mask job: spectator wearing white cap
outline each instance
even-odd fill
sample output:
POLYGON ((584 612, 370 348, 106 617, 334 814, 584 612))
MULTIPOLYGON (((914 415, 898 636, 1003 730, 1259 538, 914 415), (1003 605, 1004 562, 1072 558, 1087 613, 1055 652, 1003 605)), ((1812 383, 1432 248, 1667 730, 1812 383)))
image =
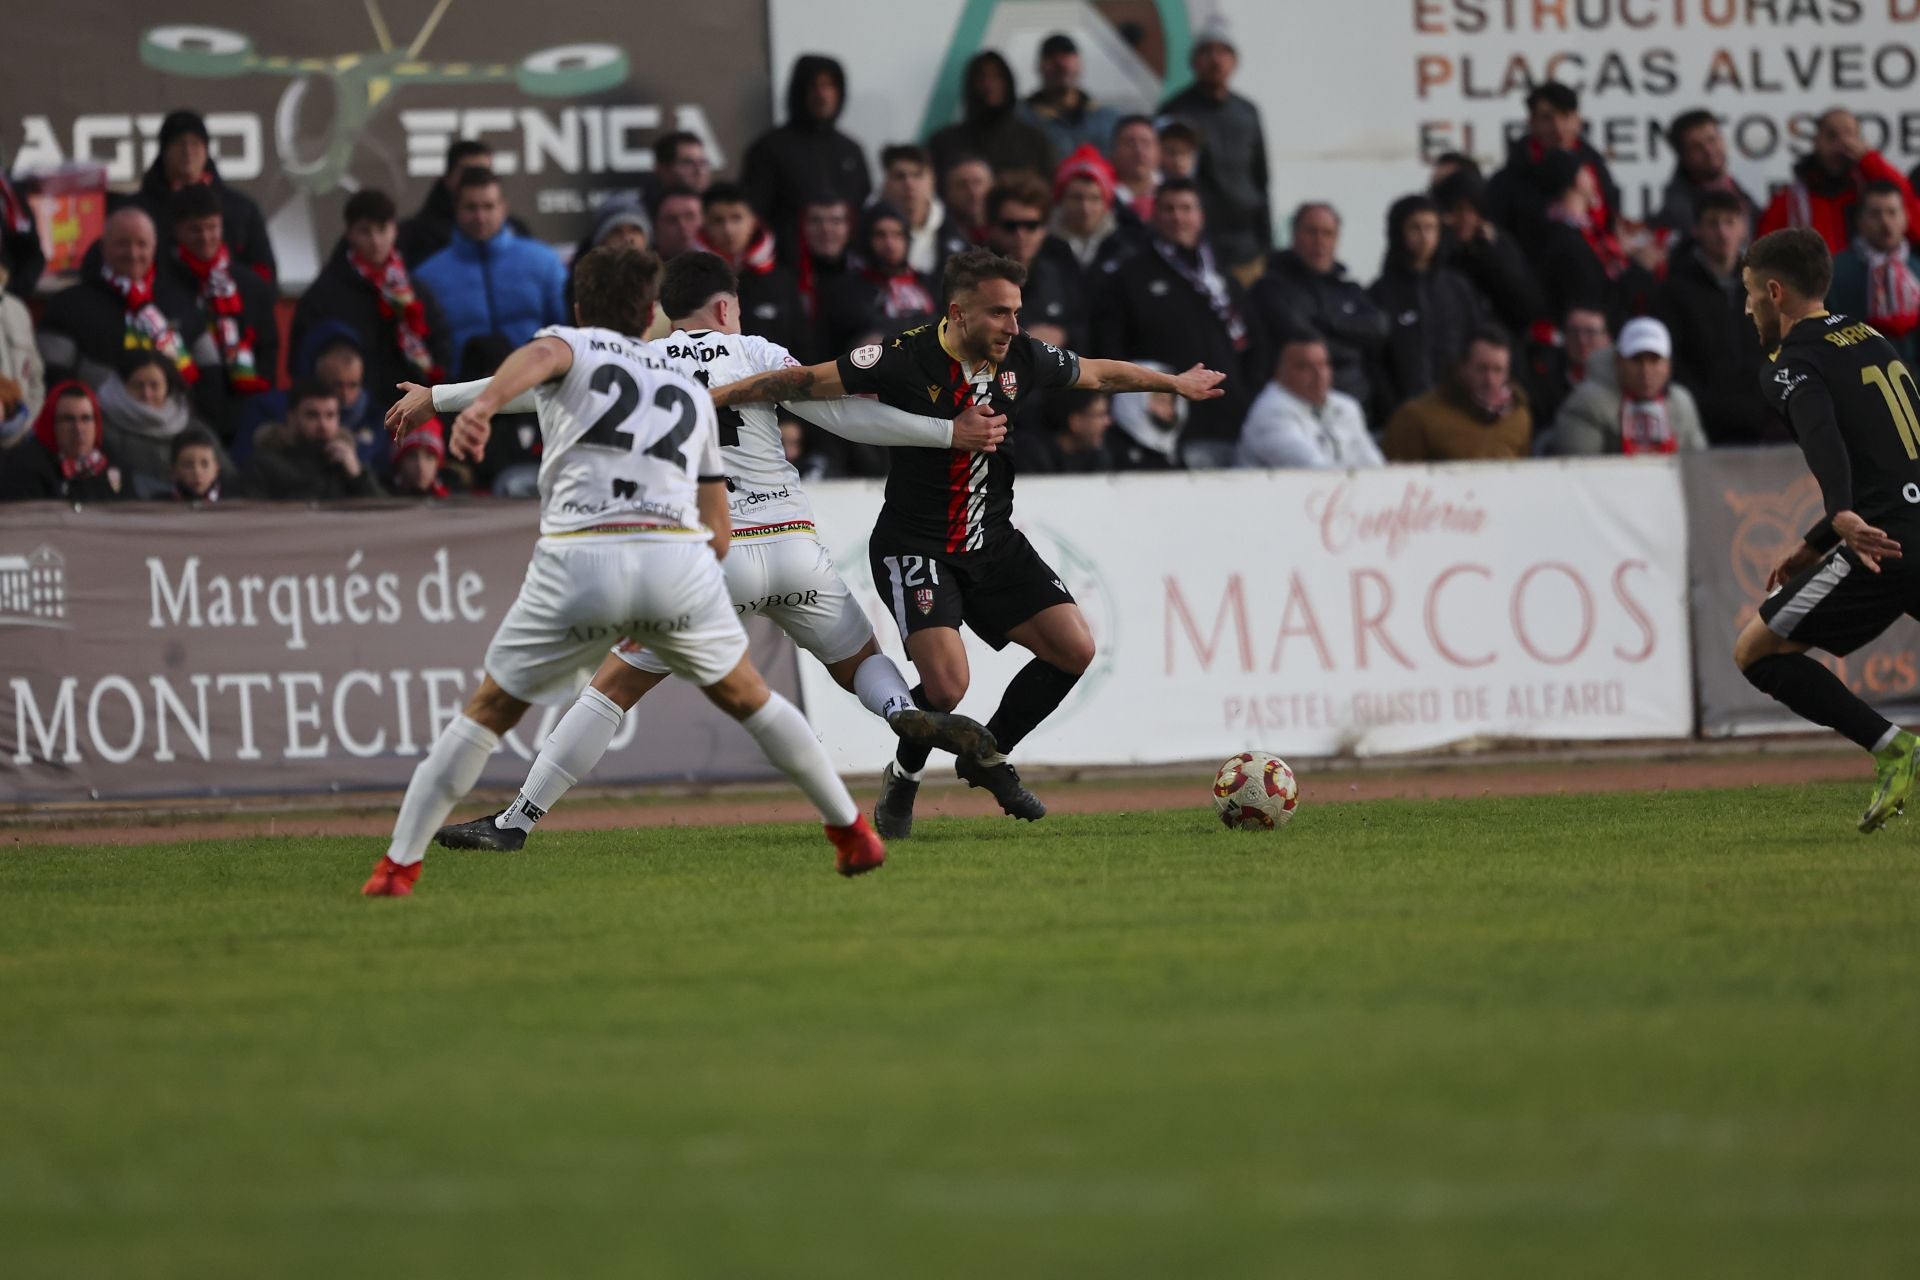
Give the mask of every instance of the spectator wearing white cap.
POLYGON ((1209 235, 1220 258, 1244 285, 1256 278, 1273 241, 1265 138, 1259 111, 1251 101, 1230 91, 1229 83, 1238 65, 1238 54, 1225 18, 1216 15, 1205 22, 1195 34, 1190 63, 1194 83, 1162 104, 1161 113, 1184 121, 1200 134, 1202 145, 1197 179, 1202 193, 1209 235))
POLYGON ((1629 321, 1621 330, 1611 362, 1597 361, 1589 369, 1587 377, 1563 404, 1554 422, 1550 453, 1566 456, 1660 454, 1707 449, 1708 443, 1692 393, 1672 381, 1672 341, 1667 327, 1657 319, 1642 316, 1629 321))

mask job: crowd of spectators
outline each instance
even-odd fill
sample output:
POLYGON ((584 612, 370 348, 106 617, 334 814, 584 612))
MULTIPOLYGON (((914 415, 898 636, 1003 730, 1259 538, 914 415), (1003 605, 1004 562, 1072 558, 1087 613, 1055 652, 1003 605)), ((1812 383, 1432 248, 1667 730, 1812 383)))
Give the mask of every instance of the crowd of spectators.
MULTIPOLYGON (((1024 401, 1009 446, 1023 471, 1067 472, 1220 467, 1351 468, 1406 461, 1670 452, 1783 438, 1756 389, 1763 353, 1745 310, 1738 264, 1753 236, 1784 225, 1819 229, 1837 255, 1831 306, 1874 323, 1912 360, 1920 343, 1920 279, 1910 262, 1920 211, 1911 180, 1863 143, 1857 119, 1838 108, 1821 117, 1811 150, 1763 201, 1734 182, 1716 117, 1689 109, 1666 128, 1673 176, 1644 224, 1629 221, 1605 157, 1587 140, 1576 92, 1548 82, 1527 93, 1525 127, 1493 171, 1450 153, 1381 215, 1294 193, 1279 249, 1262 117, 1234 88, 1239 60, 1230 31, 1216 20, 1195 34, 1190 85, 1145 115, 1098 102, 1082 87, 1080 51, 1066 34, 1041 44, 1031 93, 1001 54, 982 51, 965 66, 956 121, 869 157, 839 125, 850 87, 838 61, 808 54, 792 67, 781 122, 746 147, 737 176, 719 175, 695 133, 662 136, 645 191, 601 207, 571 253, 610 243, 719 254, 739 276, 741 325, 813 361, 940 315, 943 264, 958 250, 982 244, 1026 266, 1022 326, 1053 344, 1178 370, 1198 362, 1229 374, 1223 398, 1190 405, 1167 396, 1061 392, 1024 401), (1371 279, 1352 273, 1340 250, 1349 216, 1382 217, 1387 249, 1371 279)), ((160 126, 158 155, 134 194, 118 199, 73 282, 28 311, 43 264, 26 203, 0 178, 0 498, 340 499, 378 495, 531 494, 540 456, 534 424, 507 416, 479 464, 450 464, 436 421, 394 443, 381 426, 398 384, 483 376, 540 327, 571 317, 568 261, 514 217, 484 142, 459 140, 416 211, 402 219, 392 193, 362 189, 343 201, 337 244, 293 308, 282 362, 274 255, 259 207, 219 175, 200 116, 176 110, 160 126)), ((782 425, 788 454, 809 477, 884 471, 886 451, 847 444, 791 419, 782 425)))

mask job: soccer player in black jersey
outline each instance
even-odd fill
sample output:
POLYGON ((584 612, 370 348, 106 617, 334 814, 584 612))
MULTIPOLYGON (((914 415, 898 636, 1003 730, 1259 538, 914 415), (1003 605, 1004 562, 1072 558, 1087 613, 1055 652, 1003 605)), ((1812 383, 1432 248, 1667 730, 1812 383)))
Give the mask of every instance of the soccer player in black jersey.
POLYGON ((1920 543, 1920 389, 1888 340, 1861 319, 1829 313, 1823 305, 1832 277, 1832 258, 1820 234, 1808 229, 1787 229, 1762 237, 1749 249, 1743 269, 1749 311, 1764 343, 1776 348, 1761 373, 1764 397, 1784 416, 1820 486, 1826 513, 1768 578, 1772 593, 1736 641, 1735 659, 1749 682, 1805 719, 1837 730, 1874 755, 1878 783, 1858 829, 1873 832, 1904 804, 1916 781, 1916 736, 1890 723, 1805 652, 1812 647, 1843 656, 1878 636, 1903 615, 1920 614, 1920 561, 1904 560, 1903 545, 1920 543))
MULTIPOLYGON (((1045 806, 1024 787, 1005 757, 1064 700, 1095 656, 1089 627, 1061 578, 1010 523, 1014 469, 1007 453, 893 447, 883 506, 869 545, 876 589, 888 603, 922 683, 913 696, 924 707, 951 712, 969 687, 968 661, 958 628, 962 621, 997 651, 1014 642, 1036 655, 1012 680, 988 726, 997 748, 986 757, 958 759, 955 772, 972 786, 988 788, 1008 814, 1029 820, 1044 816, 1045 806)), ((713 390, 716 406, 870 393, 894 407, 955 419, 977 404, 1003 417, 1038 390, 1063 386, 1111 392, 1168 391, 1194 401, 1218 397, 1224 375, 1197 365, 1176 377, 1122 361, 1086 359, 1021 333, 1018 320, 1025 267, 980 248, 950 258, 944 274, 945 318, 848 353, 835 362, 759 375, 713 390)), ((903 744, 883 779, 874 825, 885 838, 906 838, 927 749, 903 744)))

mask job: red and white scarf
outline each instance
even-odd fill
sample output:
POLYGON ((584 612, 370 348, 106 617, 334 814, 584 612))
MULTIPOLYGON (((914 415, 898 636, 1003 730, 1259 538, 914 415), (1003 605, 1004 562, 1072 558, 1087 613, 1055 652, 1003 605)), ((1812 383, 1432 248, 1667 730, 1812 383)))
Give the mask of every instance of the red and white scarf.
POLYGON ((422 381, 435 382, 442 380, 443 371, 435 364, 427 342, 429 332, 424 305, 413 287, 402 258, 397 252, 391 253, 384 264, 369 264, 349 249, 347 257, 351 266, 377 293, 382 319, 394 322, 397 340, 404 358, 416 371, 422 381))
POLYGON ((105 454, 96 446, 86 454, 76 458, 70 458, 63 454, 58 457, 58 461, 63 480, 69 481, 79 478, 88 478, 106 474, 109 469, 109 462, 105 454))
POLYGON ((102 277, 121 294, 125 308, 126 344, 127 349, 152 349, 173 362, 185 383, 192 386, 199 379, 199 370, 179 332, 153 301, 154 269, 150 267, 143 278, 138 280, 119 275, 103 264, 102 277))
POLYGON ((864 278, 881 287, 881 309, 886 318, 892 320, 931 315, 938 309, 935 300, 922 283, 919 276, 909 268, 903 267, 896 273, 891 273, 879 266, 865 268, 861 273, 864 278))
POLYGON ((1891 252, 1879 252, 1861 240, 1858 246, 1868 265, 1868 292, 1867 317, 1868 323, 1890 339, 1900 339, 1920 327, 1920 283, 1910 263, 1909 245, 1903 239, 1891 252))
POLYGON ((712 252, 726 260, 731 268, 739 275, 765 275, 771 272, 777 263, 775 238, 764 226, 756 226, 754 235, 738 258, 719 253, 701 237, 696 238, 696 246, 704 251, 712 252))
POLYGON ((254 352, 257 335, 246 319, 244 300, 233 277, 228 246, 223 242, 212 260, 202 261, 182 246, 176 251, 179 259, 199 283, 199 299, 228 375, 229 386, 238 393, 252 394, 269 390, 270 383, 258 367, 254 352))
POLYGON ((1638 401, 1622 397, 1620 422, 1622 450, 1623 455, 1648 454, 1671 454, 1677 450, 1677 441, 1673 432, 1666 400, 1638 401))

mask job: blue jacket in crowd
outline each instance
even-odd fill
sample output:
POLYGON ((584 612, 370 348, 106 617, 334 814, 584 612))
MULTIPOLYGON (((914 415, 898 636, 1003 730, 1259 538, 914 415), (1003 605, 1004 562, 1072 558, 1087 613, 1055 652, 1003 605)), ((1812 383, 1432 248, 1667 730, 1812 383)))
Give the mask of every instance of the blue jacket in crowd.
POLYGON ((566 271, 557 254, 540 242, 518 235, 508 226, 490 240, 478 243, 456 229, 449 246, 428 258, 414 274, 434 292, 444 313, 456 362, 470 339, 498 332, 516 346, 526 343, 541 326, 571 322, 565 308, 566 271))

